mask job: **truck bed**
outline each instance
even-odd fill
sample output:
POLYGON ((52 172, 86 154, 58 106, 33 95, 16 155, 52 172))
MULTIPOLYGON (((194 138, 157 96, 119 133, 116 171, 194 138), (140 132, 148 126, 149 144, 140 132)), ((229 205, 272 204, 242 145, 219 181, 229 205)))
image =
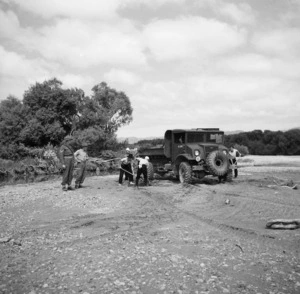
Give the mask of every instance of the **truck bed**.
POLYGON ((164 168, 164 165, 170 163, 170 159, 165 156, 164 152, 164 148, 161 144, 161 146, 157 146, 148 148, 143 148, 143 149, 139 151, 139 155, 143 157, 147 156, 150 158, 150 162, 153 164, 154 170, 155 171, 159 170, 164 168))

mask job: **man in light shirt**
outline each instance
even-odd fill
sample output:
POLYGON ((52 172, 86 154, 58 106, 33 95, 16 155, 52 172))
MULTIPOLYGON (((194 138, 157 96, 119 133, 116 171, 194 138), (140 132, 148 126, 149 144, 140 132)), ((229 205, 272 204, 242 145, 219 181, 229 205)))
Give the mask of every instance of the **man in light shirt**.
POLYGON ((148 181, 147 168, 149 164, 149 158, 147 155, 145 158, 137 157, 136 159, 138 162, 138 167, 136 179, 136 187, 138 187, 138 183, 141 175, 143 174, 144 181, 144 185, 146 186, 148 185, 148 181))
POLYGON ((234 166, 234 177, 236 178, 238 176, 238 172, 237 163, 236 157, 240 157, 241 155, 239 151, 232 146, 231 146, 229 150, 229 154, 230 158, 229 159, 230 163, 234 166))
POLYGON ((76 168, 77 172, 75 183, 75 189, 81 188, 85 178, 86 174, 86 163, 88 159, 87 150, 88 145, 87 144, 83 144, 82 148, 78 150, 74 153, 75 160, 77 164, 76 168))

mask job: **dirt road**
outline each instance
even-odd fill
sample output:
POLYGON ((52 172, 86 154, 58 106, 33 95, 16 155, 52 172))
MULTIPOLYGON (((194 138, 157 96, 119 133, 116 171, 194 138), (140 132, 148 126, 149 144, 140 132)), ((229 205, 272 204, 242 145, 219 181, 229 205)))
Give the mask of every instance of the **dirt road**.
POLYGON ((187 187, 171 180, 154 180, 151 186, 138 188, 117 185, 117 176, 87 177, 84 188, 74 191, 62 192, 58 181, 0 187, 1 228, 0 235, 0 293, 177 293, 300 293, 300 230, 269 230, 264 227, 270 219, 300 219, 300 190, 275 185, 288 179, 300 184, 300 168, 290 169, 247 166, 241 168, 239 177, 231 183, 218 184, 215 178, 207 178, 187 187))

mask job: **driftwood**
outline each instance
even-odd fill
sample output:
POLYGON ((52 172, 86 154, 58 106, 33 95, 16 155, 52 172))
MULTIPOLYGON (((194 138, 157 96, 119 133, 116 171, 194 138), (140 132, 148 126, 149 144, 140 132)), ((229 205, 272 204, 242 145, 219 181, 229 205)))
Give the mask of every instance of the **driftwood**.
POLYGON ((296 184, 292 186, 282 185, 267 185, 267 187, 271 188, 276 187, 280 187, 287 188, 291 189, 296 190, 298 189, 298 185, 296 184))
POLYGON ((106 160, 101 158, 91 158, 91 156, 88 160, 91 162, 98 164, 106 163, 112 161, 120 159, 121 158, 114 158, 106 160))
POLYGON ((267 185, 267 187, 271 188, 275 187, 279 187, 288 188, 295 190, 298 189, 298 185, 296 184, 291 180, 284 180, 277 178, 278 180, 273 179, 273 183, 274 181, 275 185, 267 185), (281 182, 281 183, 279 182, 280 180, 281 182))
POLYGON ((291 230, 300 228, 300 219, 274 219, 276 220, 272 220, 268 222, 267 221, 266 228, 269 229, 287 229, 291 230))

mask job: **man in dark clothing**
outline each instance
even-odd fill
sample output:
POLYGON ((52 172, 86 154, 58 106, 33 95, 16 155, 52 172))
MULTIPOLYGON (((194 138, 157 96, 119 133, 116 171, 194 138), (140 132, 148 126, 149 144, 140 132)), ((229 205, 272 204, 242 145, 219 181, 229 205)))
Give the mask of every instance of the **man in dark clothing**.
POLYGON ((121 185, 123 181, 123 178, 125 172, 125 180, 127 179, 129 180, 129 184, 133 184, 133 175, 132 162, 133 158, 132 154, 128 154, 128 156, 122 159, 121 160, 121 165, 119 177, 119 184, 121 185))
POLYGON ((62 167, 64 171, 63 173, 62 182, 62 187, 63 191, 72 190, 71 184, 73 176, 75 158, 74 160, 74 150, 71 144, 73 140, 73 136, 66 136, 60 148, 59 153, 59 157, 62 164, 62 167))

